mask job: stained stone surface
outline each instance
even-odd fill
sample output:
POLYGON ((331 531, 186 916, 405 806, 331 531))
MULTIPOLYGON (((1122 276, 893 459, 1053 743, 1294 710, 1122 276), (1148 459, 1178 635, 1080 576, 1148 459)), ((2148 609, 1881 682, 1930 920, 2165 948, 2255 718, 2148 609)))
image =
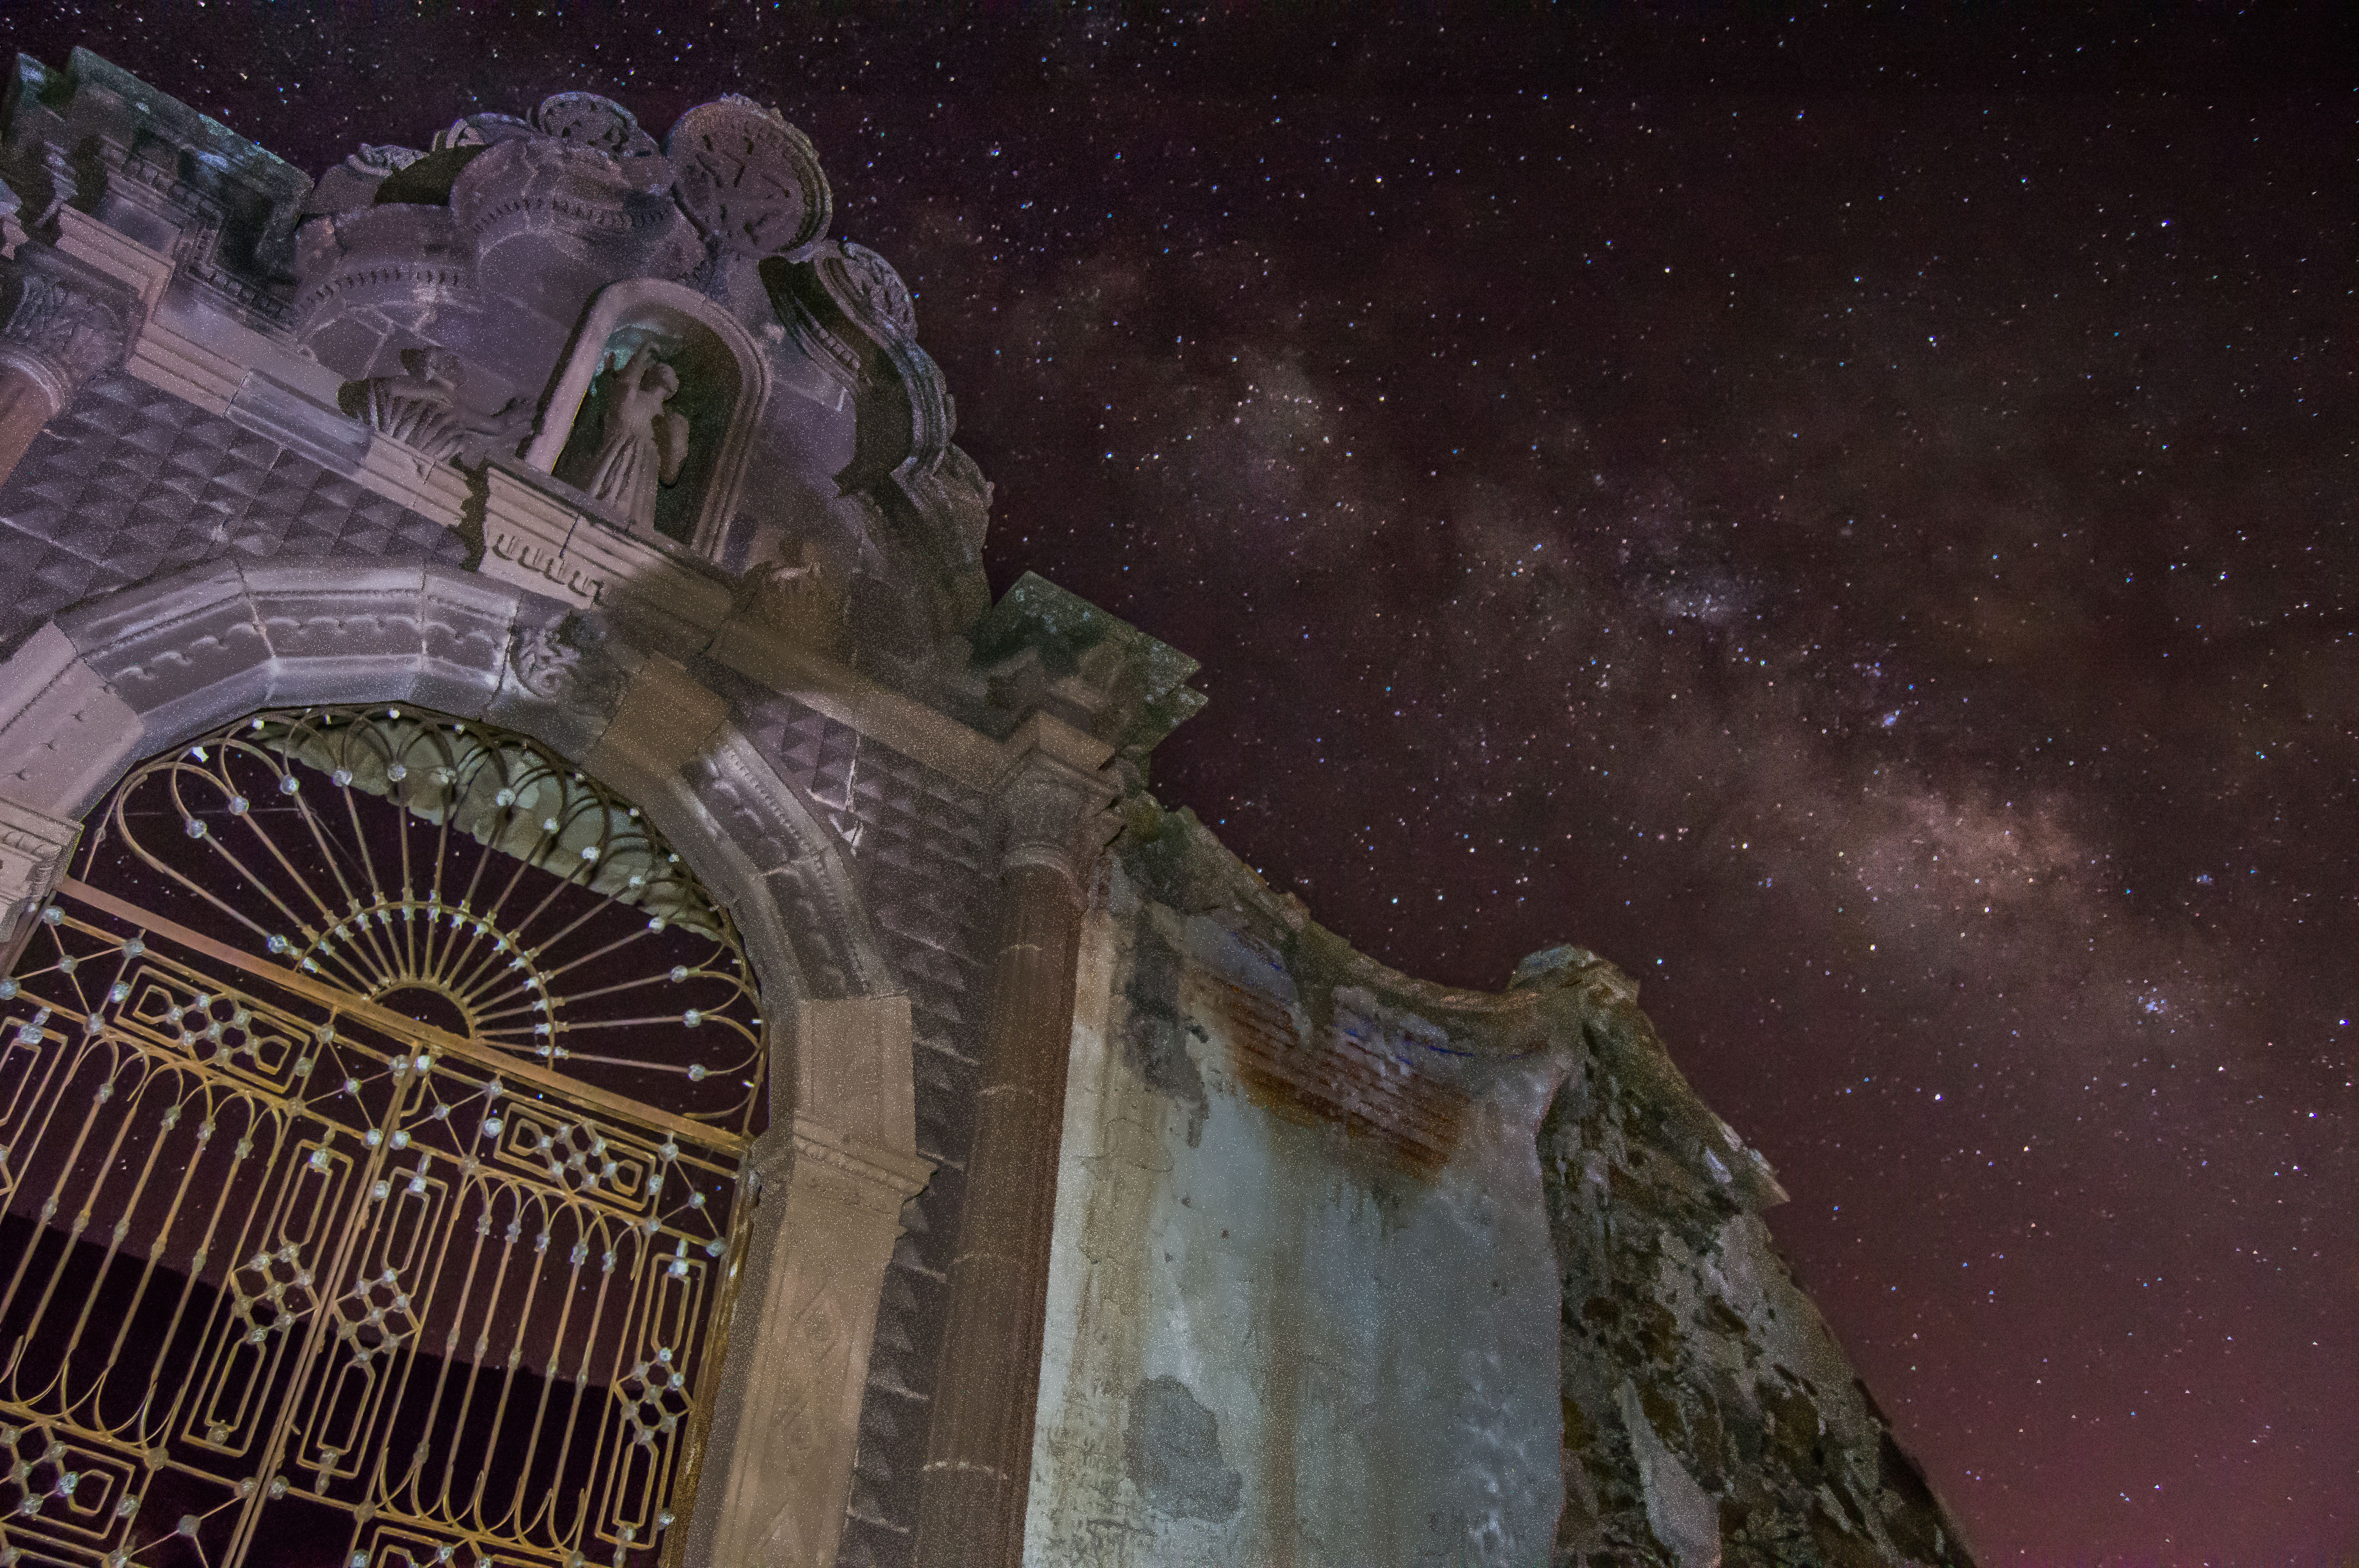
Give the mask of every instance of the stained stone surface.
POLYGON ((1585 1023, 1580 1067, 1556 1099, 1539 1133, 1550 1230, 1562 1271, 1566 1509, 1557 1538, 1560 1563, 1765 1565, 1962 1564, 1969 1561, 1957 1528, 1905 1453, 1773 1243, 1766 1222, 1724 1173, 1731 1163, 1680 1116, 1668 1059, 1642 1011, 1622 1001, 1585 1023))

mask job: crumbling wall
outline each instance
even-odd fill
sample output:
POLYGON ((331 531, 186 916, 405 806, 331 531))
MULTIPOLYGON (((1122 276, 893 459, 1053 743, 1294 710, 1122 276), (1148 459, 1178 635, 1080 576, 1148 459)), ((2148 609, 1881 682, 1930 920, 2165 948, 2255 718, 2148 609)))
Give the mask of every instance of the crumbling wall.
POLYGON ((1452 991, 1382 968, 1310 921, 1300 903, 1268 890, 1187 814, 1166 815, 1140 796, 1085 925, 1025 1561, 1137 1568, 1325 1568, 1965 1563, 1955 1529, 1901 1451, 1769 1240, 1759 1212, 1783 1199, 1773 1174, 1680 1078, 1619 971, 1579 948, 1535 955, 1503 993, 1452 991))
POLYGON ((1582 1568, 1632 1568, 1637 1564, 1782 1568, 1970 1562, 1956 1527, 1902 1449, 1816 1310, 1776 1250, 1758 1210, 1783 1197, 1763 1165, 1680 1079, 1647 1021, 1630 1000, 1614 998, 1583 1022, 1579 1065, 1558 1096, 1539 1133, 1551 1234, 1562 1273, 1565 1509, 1557 1531, 1555 1563, 1582 1568))

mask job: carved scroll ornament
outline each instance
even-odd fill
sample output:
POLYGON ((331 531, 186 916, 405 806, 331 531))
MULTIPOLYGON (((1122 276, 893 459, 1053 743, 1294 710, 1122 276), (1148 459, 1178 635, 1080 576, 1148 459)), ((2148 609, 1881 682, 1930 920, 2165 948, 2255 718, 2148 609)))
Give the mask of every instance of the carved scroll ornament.
POLYGON ((429 347, 405 350, 400 357, 404 373, 346 384, 341 399, 346 411, 364 420, 373 430, 434 458, 473 467, 495 449, 513 446, 530 427, 531 410, 520 397, 489 417, 470 415, 458 401, 458 381, 462 369, 457 356, 446 349, 429 347))
POLYGON ((534 124, 542 134, 599 151, 617 158, 656 156, 660 148, 627 109, 609 99, 585 92, 560 92, 543 101, 533 116, 534 124))

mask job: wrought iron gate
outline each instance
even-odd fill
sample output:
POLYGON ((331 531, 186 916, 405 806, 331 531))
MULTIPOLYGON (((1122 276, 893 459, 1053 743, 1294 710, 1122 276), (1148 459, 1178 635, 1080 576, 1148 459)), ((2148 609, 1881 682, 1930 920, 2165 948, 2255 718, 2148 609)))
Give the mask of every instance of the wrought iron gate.
POLYGON ((636 811, 525 739, 414 711, 330 709, 261 716, 136 771, 113 795, 0 997, 0 1563, 246 1565, 654 1564, 674 1561, 745 1224, 740 1158, 765 1109, 759 1008, 734 932, 636 811))

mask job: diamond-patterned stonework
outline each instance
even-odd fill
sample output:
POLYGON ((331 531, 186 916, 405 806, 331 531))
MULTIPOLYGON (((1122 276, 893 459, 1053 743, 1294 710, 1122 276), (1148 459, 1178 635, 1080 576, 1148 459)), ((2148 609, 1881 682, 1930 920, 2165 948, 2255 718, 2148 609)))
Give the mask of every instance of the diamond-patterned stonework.
POLYGON ((397 505, 277 444, 126 375, 95 379, 63 415, 50 421, 0 492, 0 579, 16 589, 0 612, 0 652, 13 647, 43 622, 85 598, 199 561, 235 555, 262 558, 284 553, 374 561, 431 559, 462 565, 470 556, 466 541, 431 519, 397 505))
POLYGON ((993 914, 988 812, 982 795, 789 697, 765 697, 746 719, 748 731, 787 778, 809 793, 852 852, 879 943, 911 997, 916 1040, 914 1066, 919 1150, 938 1167, 929 1186, 903 1210, 906 1233, 897 1246, 880 1302, 860 1423, 858 1454, 838 1562, 893 1568, 909 1562, 949 1261, 962 1211, 984 1006, 985 947, 993 914))

